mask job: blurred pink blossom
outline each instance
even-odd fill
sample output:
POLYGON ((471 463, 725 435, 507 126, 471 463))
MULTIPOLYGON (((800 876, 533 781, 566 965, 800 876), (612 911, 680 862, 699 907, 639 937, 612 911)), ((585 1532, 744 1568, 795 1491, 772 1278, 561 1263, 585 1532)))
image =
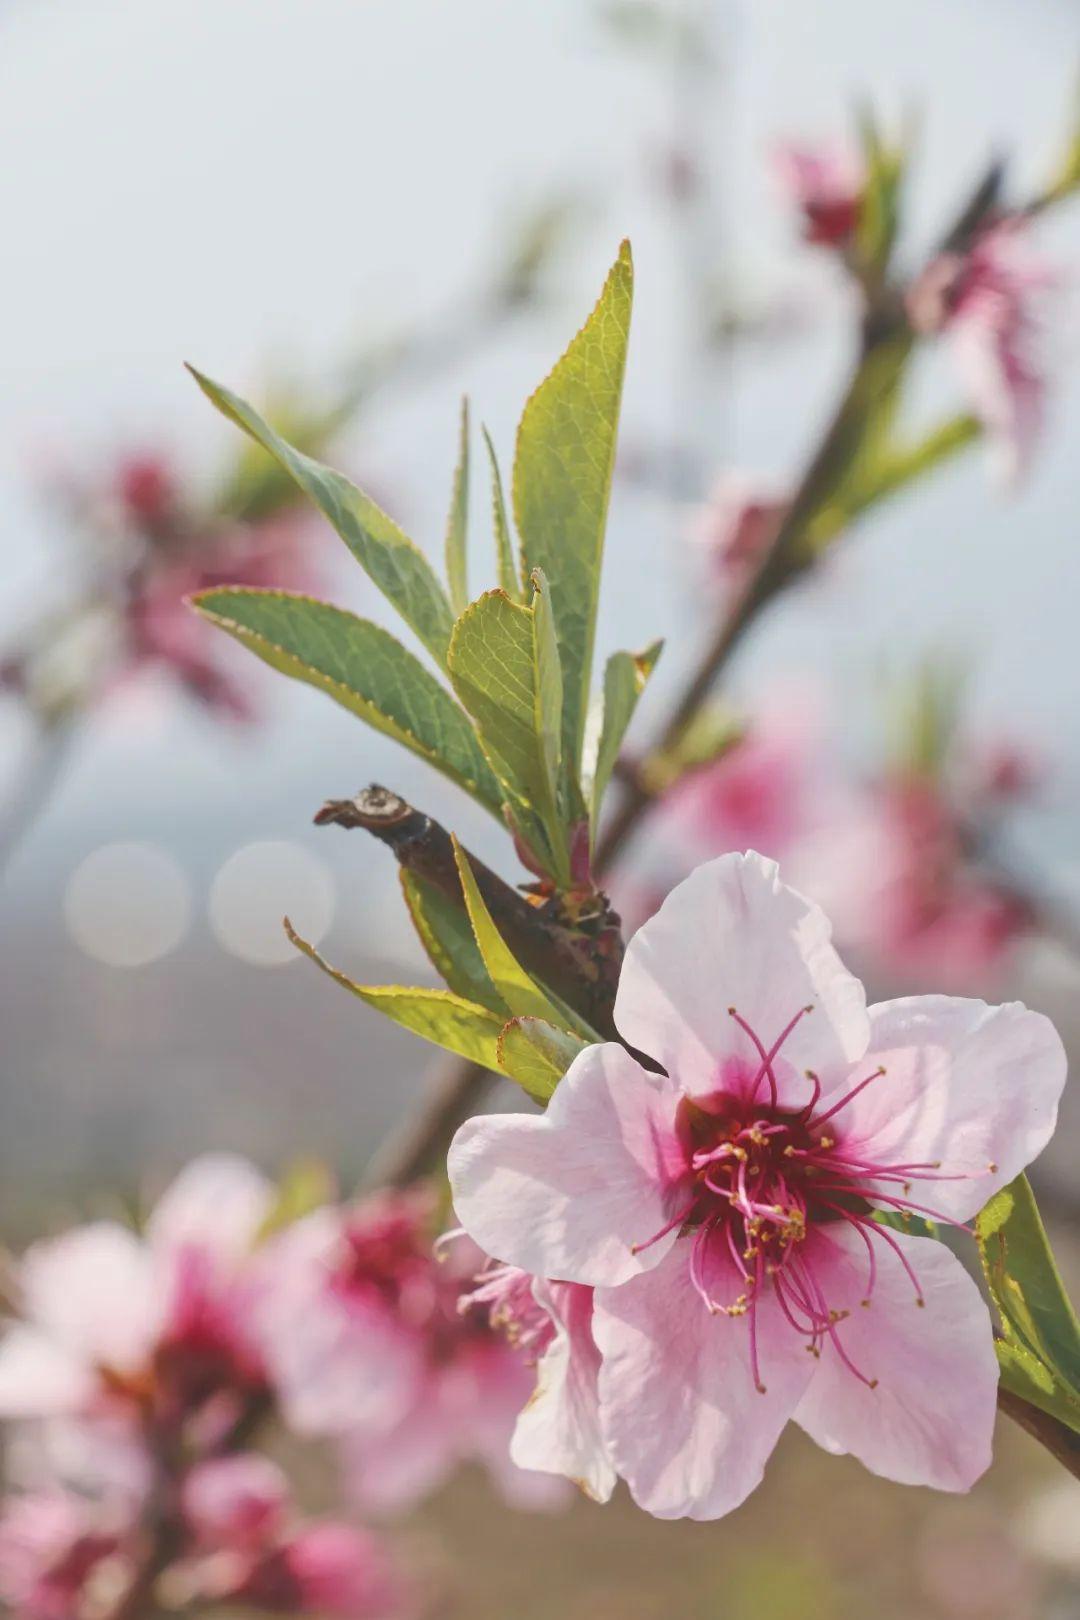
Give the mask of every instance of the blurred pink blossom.
POLYGON ((1061 288, 1062 276, 1032 252, 1025 226, 1017 220, 1007 220, 984 232, 966 254, 945 253, 932 263, 908 293, 908 311, 917 331, 946 334, 975 411, 987 430, 1003 480, 1014 483, 1027 468, 1043 422, 1046 392, 1048 295, 1061 288))
POLYGON ((217 714, 245 721, 254 717, 250 685, 234 673, 234 649, 192 610, 186 599, 198 592, 228 585, 309 592, 316 584, 314 527, 301 505, 285 502, 261 517, 243 520, 190 493, 177 466, 159 451, 141 450, 121 456, 104 480, 81 480, 65 468, 53 469, 48 483, 62 502, 81 547, 78 559, 82 594, 59 621, 50 620, 1 663, 0 684, 44 712, 57 705, 68 711, 117 694, 150 669, 164 670, 187 694, 217 714))
POLYGON ((193 1590, 209 1600, 250 1603, 269 1613, 340 1615, 346 1620, 378 1620, 401 1611, 402 1591, 385 1550, 373 1536, 351 1525, 331 1520, 296 1521, 291 1509, 289 1487, 284 1473, 270 1460, 254 1453, 240 1453, 203 1462, 194 1468, 183 1485, 183 1509, 194 1539, 193 1557, 189 1561, 188 1582, 193 1590))
POLYGON ((176 1426, 195 1415, 203 1422, 226 1424, 266 1386, 261 1356, 251 1325, 256 1273, 252 1247, 274 1200, 273 1187, 244 1161, 225 1155, 209 1155, 188 1165, 155 1207, 142 1237, 115 1222, 99 1221, 30 1247, 16 1269, 15 1286, 21 1314, 0 1342, 0 1417, 142 1418, 149 1409, 158 1425, 176 1426))
POLYGON ((92 1620, 92 1590, 106 1572, 111 1590, 122 1591, 131 1570, 128 1542, 133 1526, 88 1498, 58 1489, 8 1498, 0 1511, 0 1603, 19 1620, 92 1620))
POLYGON ((858 225, 865 179, 861 163, 853 151, 840 145, 809 146, 793 143, 782 143, 775 148, 773 155, 774 170, 790 201, 801 215, 804 239, 810 243, 841 250, 848 246, 858 225))
POLYGON ((661 836, 667 847, 680 850, 680 876, 703 858, 731 850, 755 849, 782 860, 814 827, 832 821, 840 791, 835 772, 824 759, 825 711, 821 694, 805 682, 781 682, 766 693, 748 719, 745 734, 714 762, 689 772, 665 796, 660 810, 661 836))
POLYGON ((245 721, 253 716, 249 688, 234 676, 228 649, 218 631, 199 617, 187 600, 201 591, 227 586, 311 590, 314 577, 306 555, 302 521, 292 514, 254 524, 214 524, 204 535, 177 550, 166 546, 159 554, 151 550, 128 578, 125 608, 126 655, 119 679, 128 679, 151 666, 164 666, 189 694, 213 710, 245 721))
MULTIPOLYGON (((803 870, 812 875, 814 891, 834 913, 839 938, 865 953, 868 963, 911 984, 938 984, 957 991, 983 985, 1000 976, 1011 948, 1036 924, 1030 905, 982 871, 968 848, 967 825, 941 786, 921 777, 899 775, 868 786, 855 814, 824 832, 802 851, 803 870)), ((978 807, 973 803, 967 808, 974 817, 978 807)))
POLYGON ((716 480, 706 502, 691 510, 689 534, 691 541, 706 559, 709 574, 728 592, 737 592, 756 569, 775 538, 788 509, 789 501, 786 495, 766 482, 744 473, 731 471, 723 474, 716 480))
POLYGON ((532 1391, 536 1379, 526 1346, 513 1347, 473 1288, 486 1259, 467 1241, 452 1241, 441 1256, 435 1251, 435 1207, 430 1192, 381 1193, 352 1206, 317 1211, 275 1240, 267 1256, 275 1277, 259 1313, 268 1359, 287 1421, 302 1432, 335 1435, 343 1441, 351 1490, 362 1509, 399 1512, 440 1485, 463 1461, 482 1460, 510 1500, 536 1506, 562 1494, 561 1484, 517 1469, 508 1450, 516 1416, 532 1391))
POLYGON ((226 1595, 233 1601, 250 1604, 269 1613, 338 1617, 342 1620, 384 1620, 403 1611, 402 1589, 381 1544, 370 1533, 343 1522, 325 1520, 299 1526, 275 1545, 264 1550, 226 1595))
POLYGON ((213 1458, 194 1467, 183 1483, 182 1499, 183 1513, 197 1545, 242 1550, 262 1546, 278 1536, 284 1528, 290 1493, 287 1478, 277 1464, 258 1453, 246 1452, 213 1458))

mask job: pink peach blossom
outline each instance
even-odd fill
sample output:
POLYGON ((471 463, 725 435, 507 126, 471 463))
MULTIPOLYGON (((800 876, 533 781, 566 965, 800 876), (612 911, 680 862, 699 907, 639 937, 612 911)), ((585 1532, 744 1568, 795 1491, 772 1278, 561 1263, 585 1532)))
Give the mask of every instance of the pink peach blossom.
POLYGON ((90 1620, 92 1588, 107 1561, 116 1565, 111 1587, 121 1589, 131 1567, 123 1549, 131 1528, 94 1502, 69 1492, 53 1490, 9 1498, 0 1510, 0 1602, 18 1620, 90 1620))
POLYGON ((937 983, 953 991, 994 981, 1006 967, 1011 949, 1037 925, 1031 905, 983 871, 968 851, 969 829, 1002 798, 1021 788, 1006 781, 992 777, 975 784, 968 816, 964 817, 943 784, 900 773, 869 785, 849 815, 826 828, 800 850, 801 869, 813 876, 815 894, 833 911, 838 936, 875 966, 914 986, 937 983))
POLYGON ((1027 468, 1044 419, 1046 384, 1045 328, 1048 295, 1061 284, 1061 277, 1031 251, 1024 228, 1015 221, 1006 221, 983 233, 966 254, 947 253, 936 259, 912 289, 907 302, 913 323, 921 332, 947 334, 974 410, 986 427, 1003 480, 1014 483, 1027 468))
POLYGON ((508 1498, 525 1503, 562 1494, 551 1480, 521 1472, 510 1459, 510 1441, 517 1415, 535 1379, 525 1344, 510 1344, 504 1319, 475 1280, 487 1258, 465 1238, 436 1253, 436 1204, 430 1189, 375 1194, 352 1205, 317 1210, 269 1244, 265 1261, 273 1279, 258 1309, 260 1334, 286 1422, 299 1433, 335 1437, 342 1440, 352 1495, 363 1510, 398 1513, 439 1486, 463 1461, 483 1460, 508 1498))
POLYGON ((727 471, 716 480, 705 502, 690 512, 689 539, 706 559, 710 575, 730 593, 741 588, 760 563, 775 538, 790 505, 787 494, 766 481, 741 472, 727 471))
POLYGON ((320 1208, 288 1228, 268 1245, 266 1261, 274 1280, 259 1304, 261 1335, 286 1422, 299 1434, 335 1435, 361 1424, 392 1425, 412 1403, 427 1357, 425 1333, 437 1313, 442 1277, 431 1246, 436 1224, 434 1198, 427 1189, 380 1193, 351 1206, 320 1208))
MULTIPOLYGON (((552 1282, 504 1267, 499 1270, 515 1277, 518 1296, 526 1283, 533 1303, 531 1334, 527 1342, 536 1362, 536 1387, 516 1421, 510 1449, 511 1460, 521 1468, 566 1476, 574 1480, 591 1499, 603 1502, 609 1500, 617 1479, 601 1432, 598 1384, 600 1358, 593 1334, 593 1289, 572 1283, 552 1282)), ((519 1303, 516 1309, 503 1305, 513 1323, 531 1316, 519 1303)))
POLYGON ((209 1155, 188 1165, 157 1205, 142 1237, 115 1222, 101 1221, 32 1246, 21 1259, 15 1279, 21 1314, 0 1342, 0 1418, 139 1416, 150 1403, 160 1423, 174 1424, 214 1402, 248 1399, 265 1385, 260 1349, 252 1334, 251 1311, 256 1281, 251 1249, 275 1197, 271 1185, 244 1161, 225 1155, 209 1155))
POLYGON ((183 1486, 182 1507, 194 1543, 185 1564, 186 1584, 192 1592, 212 1602, 245 1602, 272 1613, 339 1615, 349 1620, 365 1620, 400 1612, 401 1590, 386 1553, 376 1538, 354 1526, 332 1520, 296 1521, 292 1513, 288 1481, 275 1463, 255 1453, 239 1453, 202 1462, 191 1471, 183 1486))
POLYGON ((654 1073, 616 1043, 588 1047, 573 1063, 544 1116, 506 1115, 471 1120, 455 1138, 449 1165, 456 1207, 467 1230, 488 1252, 535 1275, 594 1288, 592 1333, 599 1355, 599 1426, 607 1456, 640 1505, 659 1517, 715 1518, 736 1507, 757 1484, 782 1429, 792 1418, 830 1452, 850 1452, 892 1480, 964 1491, 989 1464, 998 1375, 988 1311, 963 1267, 942 1243, 881 1224, 880 1211, 964 1223, 1042 1149, 1053 1129, 1066 1069, 1062 1045, 1049 1020, 1023 1007, 933 996, 866 1006, 862 986, 842 967, 821 909, 781 883, 775 865, 752 853, 725 856, 695 870, 629 943, 614 1014, 622 1038, 663 1068, 654 1073))
POLYGON ((270 1613, 339 1617, 343 1620, 383 1620, 402 1611, 401 1589, 382 1547, 372 1535, 344 1522, 326 1520, 303 1525, 257 1559, 227 1596, 270 1613))
POLYGON ((126 664, 123 679, 152 666, 164 666, 188 693, 213 710, 244 720, 253 717, 249 688, 237 681, 218 633, 192 610, 187 599, 203 590, 232 586, 310 590, 315 576, 305 554, 305 524, 293 514, 252 524, 208 522, 202 534, 184 536, 183 543, 147 547, 142 565, 134 569, 127 584, 125 602, 126 664))
POLYGON ((275 1462, 257 1453, 236 1453, 206 1460, 192 1469, 183 1482, 182 1497, 183 1513, 197 1545, 244 1551, 270 1543, 283 1532, 290 1495, 287 1478, 275 1462))
POLYGON ((777 147, 773 155, 774 169, 791 202, 801 213, 804 238, 810 243, 840 250, 849 244, 858 225, 865 180, 861 164, 853 152, 841 146, 811 147, 787 142, 777 147))
POLYGON ((820 695, 801 683, 777 685, 760 701, 747 720, 745 733, 716 761, 684 775, 664 797, 659 815, 661 844, 682 850, 681 874, 701 860, 719 853, 754 848, 783 861, 814 828, 834 821, 840 795, 835 772, 822 765, 824 716, 820 695))

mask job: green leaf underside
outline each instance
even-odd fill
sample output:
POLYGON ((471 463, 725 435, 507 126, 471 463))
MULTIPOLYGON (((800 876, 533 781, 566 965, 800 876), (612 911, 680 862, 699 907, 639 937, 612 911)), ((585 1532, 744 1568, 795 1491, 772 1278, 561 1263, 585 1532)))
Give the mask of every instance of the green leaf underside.
POLYGON ((993 1197, 976 1219, 976 1233, 987 1283, 999 1313, 1004 1337, 996 1344, 1003 1383, 1016 1394, 1047 1411, 1080 1433, 1080 1325, 1062 1282, 1029 1184, 1023 1175, 993 1197))
POLYGON ((513 473, 513 505, 522 547, 524 575, 541 567, 549 578, 565 688, 563 744, 568 762, 579 765, 588 703, 603 542, 613 471, 632 302, 633 271, 629 245, 624 243, 594 311, 553 370, 527 402, 519 427, 513 473))
POLYGON ((518 574, 513 542, 508 519, 501 476, 494 444, 486 427, 482 431, 490 463, 492 487, 492 513, 496 547, 498 585, 513 601, 523 602, 523 595, 518 574))
POLYGON ((464 708, 474 718, 484 753, 525 836, 539 856, 551 862, 554 876, 566 876, 565 837, 537 729, 539 698, 535 658, 533 610, 514 603, 500 590, 484 594, 465 611, 455 626, 447 661, 451 682, 464 708))
POLYGON ((558 1013, 553 1003, 519 963, 497 929, 481 893, 468 858, 455 839, 454 852, 466 907, 478 949, 491 982, 510 1015, 517 1016, 533 1016, 558 1022, 558 1013))
POLYGON ((445 559, 451 606, 456 616, 463 612, 468 603, 467 564, 468 509, 469 503, 469 409, 467 399, 463 399, 461 407, 458 456, 453 478, 451 505, 447 525, 445 544, 445 559))
POLYGON ((199 386, 218 410, 271 454, 322 512, 381 591, 440 665, 444 665, 453 623, 452 607, 435 573, 422 552, 381 509, 346 478, 296 449, 275 433, 254 408, 243 399, 189 367, 199 386))
POLYGON ((548 1101, 574 1059, 586 1044, 573 1035, 541 1019, 530 1017, 518 1017, 507 1023, 501 1033, 498 1044, 499 1068, 522 1087, 541 1104, 548 1101))
POLYGON ((415 928, 429 959, 450 990, 464 999, 481 1005, 504 1018, 508 1009, 491 982, 466 912, 439 889, 404 868, 399 868, 399 875, 406 903, 415 928))
POLYGON ((332 605, 291 593, 240 587, 203 592, 192 600, 198 611, 276 669, 323 691, 376 729, 396 739, 459 784, 499 815, 501 791, 485 760, 473 727, 451 696, 415 656, 380 627, 332 605))
POLYGON ((590 794, 590 821, 595 834, 604 795, 609 784, 622 742, 642 692, 660 656, 664 642, 657 640, 638 655, 623 651, 614 653, 607 661, 604 678, 602 718, 590 794))
POLYGON ((285 927, 291 942, 333 980, 402 1027, 436 1045, 499 1073, 498 1040, 504 1021, 481 1005, 475 1004, 447 990, 397 986, 367 986, 358 984, 330 965, 312 945, 299 936, 286 918, 285 927))

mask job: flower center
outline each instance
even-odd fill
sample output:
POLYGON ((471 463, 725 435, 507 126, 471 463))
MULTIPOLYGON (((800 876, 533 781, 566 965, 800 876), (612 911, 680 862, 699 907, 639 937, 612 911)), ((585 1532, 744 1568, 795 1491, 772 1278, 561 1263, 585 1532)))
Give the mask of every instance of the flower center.
POLYGON ((458 1308, 462 1315, 478 1311, 491 1328, 500 1333, 514 1349, 522 1351, 530 1362, 537 1361, 554 1336, 554 1327, 549 1315, 537 1302, 533 1294, 531 1274, 512 1266, 490 1261, 474 1280, 472 1288, 461 1295, 458 1308))
POLYGON ((959 1224, 909 1196, 918 1181, 968 1179, 942 1173, 941 1162, 897 1163, 867 1158, 865 1144, 846 1146, 844 1112, 857 1095, 886 1076, 884 1066, 874 1068, 837 1099, 823 1099, 820 1078, 806 1070, 807 1101, 799 1108, 781 1107, 776 1063, 787 1038, 813 1007, 801 1007, 769 1047, 734 1006, 728 1012, 745 1035, 754 1055, 745 1082, 700 1100, 682 1099, 677 1123, 686 1151, 687 1172, 677 1185, 679 1208, 673 1218, 646 1242, 631 1246, 638 1253, 675 1229, 689 1246, 689 1279, 710 1314, 748 1318, 752 1370, 757 1388, 764 1393, 759 1360, 757 1308, 769 1288, 787 1324, 806 1339, 806 1349, 817 1358, 828 1341, 851 1373, 872 1389, 878 1382, 852 1362, 840 1328, 851 1312, 830 1307, 808 1235, 812 1227, 846 1222, 858 1234, 867 1256, 867 1278, 861 1306, 870 1307, 877 1282, 877 1243, 884 1243, 897 1257, 911 1281, 916 1306, 924 1306, 923 1290, 904 1249, 882 1218, 882 1210, 897 1212, 906 1223, 915 1215, 959 1224), (709 1281, 719 1257, 721 1274, 738 1278, 733 1296, 717 1298, 709 1281))

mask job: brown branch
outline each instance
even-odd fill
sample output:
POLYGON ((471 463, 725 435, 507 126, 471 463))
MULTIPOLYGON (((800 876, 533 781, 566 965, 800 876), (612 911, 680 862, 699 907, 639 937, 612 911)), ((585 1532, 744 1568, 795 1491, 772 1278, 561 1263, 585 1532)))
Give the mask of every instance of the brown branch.
MULTIPOLYGON (((561 896, 527 898, 466 851, 481 894, 497 928, 523 966, 584 1017, 604 1038, 616 1038, 612 1012, 622 953, 618 919, 598 894, 571 920, 564 917, 561 896)), ((451 835, 437 821, 385 788, 373 784, 352 799, 328 801, 315 817, 316 824, 364 829, 389 847, 402 867, 465 909, 451 835)))
POLYGON ((1043 1446, 1076 1478, 1080 1480, 1080 1435, 1058 1419, 1033 1406, 1004 1387, 999 1386, 998 1407, 1043 1446))

